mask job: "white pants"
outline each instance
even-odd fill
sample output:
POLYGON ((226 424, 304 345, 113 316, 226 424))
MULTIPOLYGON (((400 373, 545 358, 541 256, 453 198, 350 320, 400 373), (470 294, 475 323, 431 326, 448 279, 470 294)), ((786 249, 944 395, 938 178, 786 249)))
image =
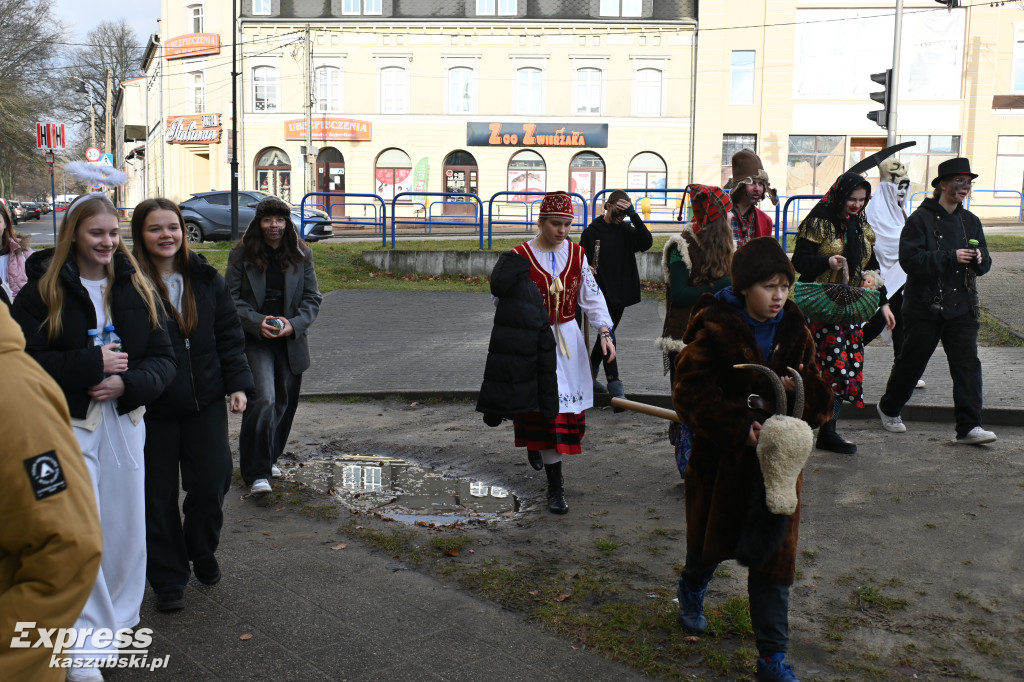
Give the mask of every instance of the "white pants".
POLYGON ((115 400, 102 403, 102 420, 94 432, 75 426, 74 431, 91 475, 102 527, 103 549, 101 565, 96 582, 85 606, 74 626, 79 629, 93 628, 93 635, 80 641, 76 649, 83 653, 70 652, 73 658, 104 658, 118 651, 111 642, 102 647, 94 641, 96 630, 107 629, 115 634, 118 629, 133 627, 139 623, 146 578, 146 528, 145 524, 144 461, 145 426, 142 420, 136 427, 127 415, 117 416, 115 400))

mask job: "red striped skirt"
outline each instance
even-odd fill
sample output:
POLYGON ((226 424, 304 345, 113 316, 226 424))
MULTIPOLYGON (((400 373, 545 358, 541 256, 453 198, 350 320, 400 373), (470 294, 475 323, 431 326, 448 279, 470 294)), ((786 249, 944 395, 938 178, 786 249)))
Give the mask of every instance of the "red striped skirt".
POLYGON ((529 450, 554 450, 559 454, 581 454, 581 442, 585 433, 585 413, 559 413, 554 419, 549 421, 542 418, 538 411, 515 415, 513 422, 516 447, 525 447, 529 450))

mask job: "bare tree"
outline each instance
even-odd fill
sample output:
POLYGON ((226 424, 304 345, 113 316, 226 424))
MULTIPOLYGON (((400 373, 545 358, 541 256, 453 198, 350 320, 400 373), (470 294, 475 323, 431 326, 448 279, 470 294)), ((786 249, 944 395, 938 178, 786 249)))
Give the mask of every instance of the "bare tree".
POLYGON ((18 178, 45 167, 42 156, 36 151, 34 123, 50 117, 55 68, 61 57, 60 39, 63 28, 54 15, 53 0, 0 0, 0 196, 16 196, 18 178))

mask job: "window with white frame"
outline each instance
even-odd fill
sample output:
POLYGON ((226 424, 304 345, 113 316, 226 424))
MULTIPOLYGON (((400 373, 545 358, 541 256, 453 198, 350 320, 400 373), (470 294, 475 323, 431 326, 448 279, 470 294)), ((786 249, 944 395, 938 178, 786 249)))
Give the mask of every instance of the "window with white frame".
POLYGON ((475 75, 472 69, 464 67, 449 68, 448 75, 448 89, 449 93, 448 102, 449 113, 456 114, 464 114, 473 113, 475 105, 475 75))
POLYGON ((186 24, 190 29, 190 33, 200 33, 204 32, 204 9, 202 4, 193 4, 186 7, 186 24))
POLYGON ((576 96, 575 111, 577 115, 600 115, 601 111, 603 74, 601 70, 596 68, 579 68, 576 73, 576 96))
POLYGON ((1024 93, 1024 28, 1020 28, 1016 30, 1016 39, 1014 44, 1013 61, 1011 92, 1015 94, 1020 94, 1024 93))
POLYGON ((271 7, 272 4, 271 0, 253 0, 252 11, 253 15, 270 15, 272 10, 271 7))
POLYGON ((1024 191, 1024 136, 998 135, 995 180, 996 198, 1012 197, 1014 193, 1024 191), (1006 192, 998 192, 998 190, 1006 190, 1006 192))
POLYGON ((278 111, 278 90, 279 86, 277 68, 270 66, 258 66, 252 69, 253 101, 253 111, 278 111))
POLYGON ((343 15, 382 15, 382 0, 343 0, 342 11, 343 15))
POLYGON ((517 102, 516 113, 522 115, 534 115, 543 113, 543 99, 542 70, 535 68, 520 68, 517 73, 517 102))
POLYGON ((600 16, 619 17, 642 17, 642 0, 600 0, 599 12, 600 16))
POLYGON ((316 112, 341 112, 341 69, 334 67, 321 67, 316 69, 316 112))
POLYGON ((380 69, 380 114, 396 114, 407 113, 408 107, 408 90, 406 69, 395 66, 380 69))
POLYGON ((731 77, 730 104, 752 104, 754 100, 754 71, 756 55, 756 50, 733 50, 731 57, 731 77))
POLYGON ((187 83, 187 107, 190 113, 197 114, 205 111, 205 78, 203 70, 186 73, 187 83))
POLYGON ((477 0, 476 5, 476 15, 486 15, 490 16, 497 14, 503 16, 516 16, 518 13, 517 0, 477 0))
POLYGON ((634 82, 634 96, 635 116, 660 116, 662 112, 662 70, 654 68, 641 68, 636 71, 634 82))

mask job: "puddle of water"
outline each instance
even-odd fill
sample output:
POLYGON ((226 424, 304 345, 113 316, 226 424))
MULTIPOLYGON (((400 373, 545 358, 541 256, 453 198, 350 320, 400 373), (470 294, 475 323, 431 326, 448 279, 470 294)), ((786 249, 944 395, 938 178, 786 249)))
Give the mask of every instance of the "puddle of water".
POLYGON ((342 505, 360 512, 375 512, 395 521, 413 524, 421 523, 446 525, 458 522, 509 519, 519 510, 519 501, 508 489, 490 482, 448 478, 438 472, 404 460, 373 455, 348 455, 325 460, 315 460, 287 470, 295 481, 303 483, 320 492, 333 495, 342 505))

